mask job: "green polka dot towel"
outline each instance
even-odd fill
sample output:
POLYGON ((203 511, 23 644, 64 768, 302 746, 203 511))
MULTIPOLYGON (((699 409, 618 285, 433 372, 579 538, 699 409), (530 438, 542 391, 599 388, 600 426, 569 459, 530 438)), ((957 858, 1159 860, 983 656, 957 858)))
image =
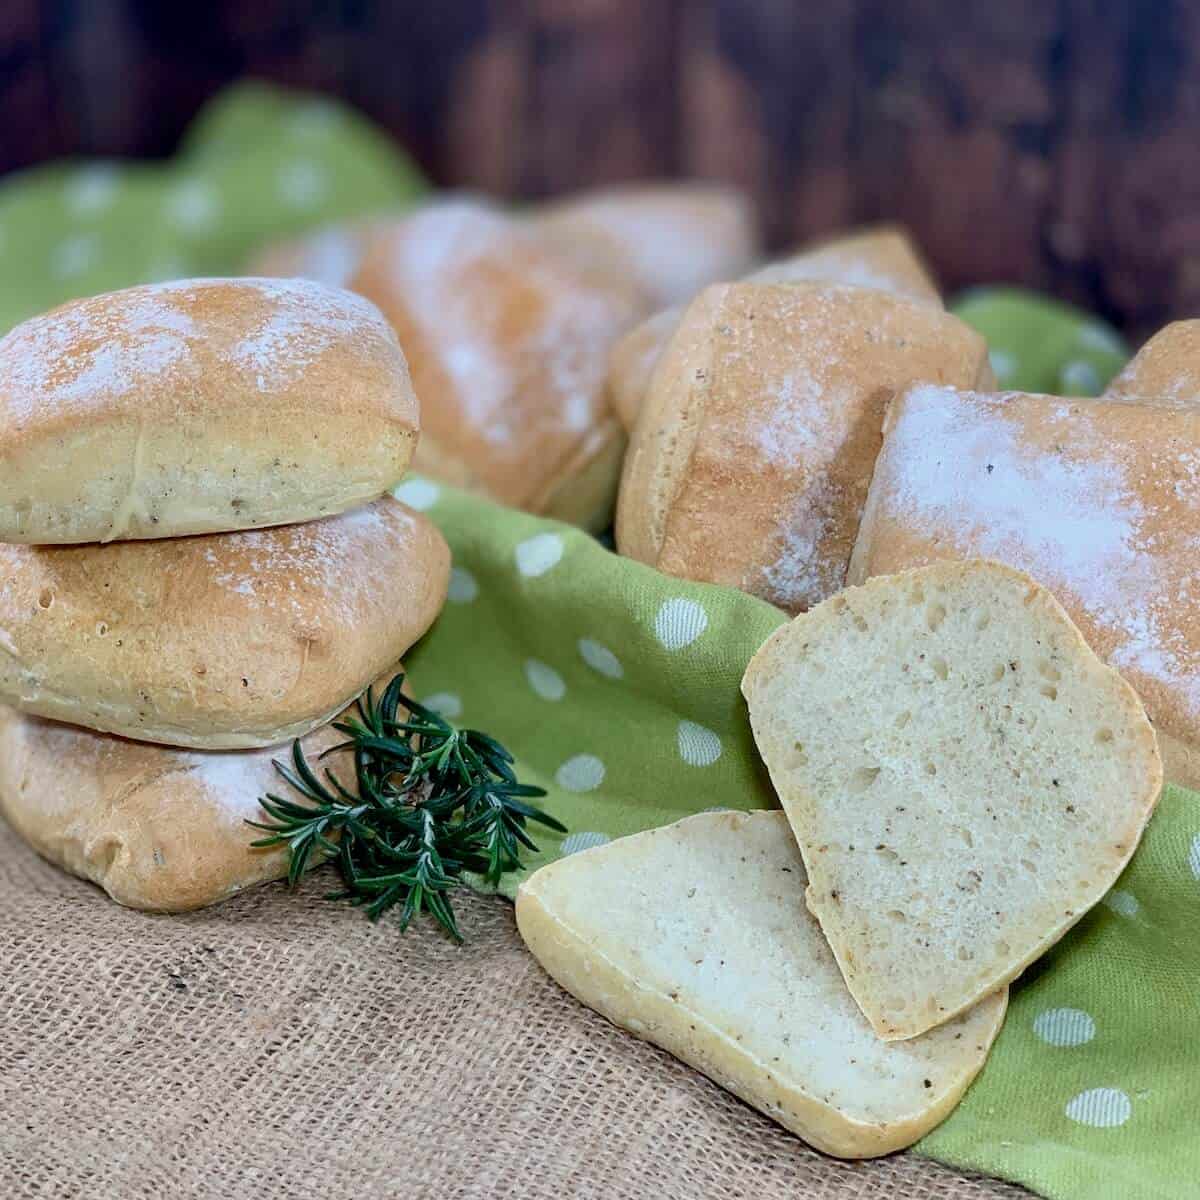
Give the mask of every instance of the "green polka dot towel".
MULTIPOLYGON (((520 776, 548 789, 546 808, 569 827, 565 838, 539 830, 530 866, 704 809, 770 807, 775 801, 753 746, 739 685, 745 664, 783 616, 763 602, 730 590, 678 580, 614 555, 580 531, 500 508, 414 477, 397 494, 438 522, 453 549, 454 563, 447 610, 407 662, 415 696, 456 719, 492 732, 517 753, 520 776)), ((1200 1139, 1192 1107, 1200 1097, 1200 795, 1168 787, 1143 844, 1115 890, 1013 988, 1009 1015, 989 1062, 956 1114, 917 1147, 918 1154, 1017 1181, 1060 1200, 1113 1200, 1200 1197, 1200 1139)), ((519 878, 508 876, 501 889, 512 897, 519 878)))
MULTIPOLYGON (((453 718, 492 731, 517 752, 522 775, 548 789, 547 807, 570 827, 564 838, 538 830, 541 852, 529 866, 704 809, 770 806, 774 799, 752 743, 738 684, 746 662, 782 617, 748 595, 667 578, 613 554, 579 531, 505 510, 413 477, 399 494, 442 526, 455 557, 446 612, 408 661, 416 696, 453 718)), ((989 1063, 960 1109, 917 1150, 952 1164, 1014 1179, 1060 1200, 1200 1197, 1200 1140, 1194 1112, 1200 1084, 1200 796, 1168 788, 1142 847, 1111 896, 1015 987, 1009 1017, 989 1063)), ((250 84, 232 90, 202 113, 176 158, 164 164, 72 163, 28 171, 0 187, 0 330, 72 297, 177 275, 234 273, 260 240, 412 202, 425 187, 409 163, 361 118, 333 103, 250 84)), ((1123 362, 1124 349, 1112 330, 1081 313, 1013 289, 990 289, 965 296, 956 311, 988 337, 1001 386, 1073 394, 1097 393, 1123 362)))

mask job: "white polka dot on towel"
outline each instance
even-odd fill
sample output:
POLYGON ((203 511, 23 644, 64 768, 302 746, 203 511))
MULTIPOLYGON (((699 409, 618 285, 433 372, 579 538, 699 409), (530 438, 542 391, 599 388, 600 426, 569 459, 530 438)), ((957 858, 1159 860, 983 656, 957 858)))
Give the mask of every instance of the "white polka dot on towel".
POLYGON ((701 725, 683 719, 677 726, 677 742, 679 754, 685 763, 697 767, 713 765, 720 757, 723 749, 719 736, 711 730, 701 725))
POLYGON ((1132 893, 1119 889, 1112 889, 1104 899, 1104 903, 1114 912, 1122 916, 1129 917, 1135 916, 1140 911, 1140 903, 1132 893))
POLYGON ((561 853, 565 856, 581 851, 597 847, 609 843, 612 839, 607 835, 600 832, 578 832, 569 834, 564 838, 561 844, 561 853))
POLYGON ((394 497, 411 508, 425 512, 436 504, 441 494, 441 488, 435 483, 417 475, 404 481, 393 490, 394 497))
POLYGON ((457 604, 465 604, 473 602, 479 594, 479 585, 474 575, 468 569, 461 567, 454 567, 451 571, 447 594, 449 602, 457 604))
POLYGON ((655 616, 655 635, 666 650, 674 651, 692 644, 704 633, 708 624, 708 616, 704 608, 697 602, 687 598, 677 597, 663 602, 655 616))
POLYGON ((605 779, 606 769, 601 759, 592 754, 577 754, 565 761, 557 770, 555 778, 559 786, 569 791, 579 793, 588 792, 599 788, 605 779))
POLYGON ((549 532, 536 535, 518 544, 515 550, 516 565, 521 575, 530 578, 539 577, 553 568, 562 558, 564 551, 564 542, 559 534, 549 532))
POLYGON ((1098 1128, 1109 1128, 1123 1125, 1132 1116, 1132 1104, 1128 1095, 1122 1090, 1109 1087, 1098 1087, 1079 1093, 1065 1107, 1065 1116, 1078 1123, 1098 1128))
POLYGON ((461 717, 463 709, 461 698, 456 694, 448 692, 438 692, 424 698, 420 703, 449 720, 455 720, 461 717))
POLYGON ((579 652, 585 663, 594 670, 612 679, 621 679, 624 673, 622 665, 614 653, 604 645, 592 639, 584 638, 578 641, 579 652))
POLYGON ((328 195, 329 181, 323 168, 312 162, 301 161, 285 166, 278 172, 277 188, 280 199, 292 208, 309 209, 319 204, 328 195))
POLYGON ((219 196, 214 186, 202 180, 189 180, 177 186, 168 197, 166 205, 167 218, 176 229, 188 233, 199 233, 213 229, 218 222, 221 206, 219 196))
POLYGON ((1064 1007, 1044 1010, 1033 1021, 1033 1032, 1044 1042, 1055 1047, 1070 1047, 1082 1045, 1092 1040, 1096 1033, 1095 1022, 1089 1013, 1079 1009, 1064 1007))
POLYGON ((64 200, 67 208, 74 216, 88 216, 105 210, 113 204, 118 193, 120 174, 113 164, 98 164, 78 171, 65 183, 64 200))
POLYGON ((524 672, 528 683, 535 693, 542 698, 549 701, 559 701, 566 695, 566 685, 560 674, 547 664, 537 659, 528 659, 524 665, 524 672))

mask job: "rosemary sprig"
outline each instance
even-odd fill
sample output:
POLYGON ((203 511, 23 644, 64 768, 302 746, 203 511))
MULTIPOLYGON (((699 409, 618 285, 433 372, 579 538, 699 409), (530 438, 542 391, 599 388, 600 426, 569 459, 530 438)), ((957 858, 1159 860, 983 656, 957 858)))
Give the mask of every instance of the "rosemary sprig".
POLYGON ((457 730, 441 715, 402 695, 403 675, 396 675, 377 702, 369 688, 358 700, 355 715, 333 726, 347 738, 320 756, 352 755, 355 787, 349 790, 328 766, 321 780, 306 759, 298 739, 293 743, 290 764, 276 760, 277 773, 304 801, 269 794, 259 802, 271 822, 247 822, 269 835, 252 843, 256 847, 286 846, 289 853, 288 881, 294 887, 315 855, 333 860, 340 870, 344 888, 330 896, 362 907, 372 921, 397 906, 402 931, 418 913, 428 912, 456 942, 462 942, 450 894, 466 871, 481 874, 493 885, 507 872, 523 869, 520 849, 537 850, 526 829, 529 821, 566 833, 564 825, 526 801, 547 793, 515 779, 512 756, 496 740, 476 730, 457 730))

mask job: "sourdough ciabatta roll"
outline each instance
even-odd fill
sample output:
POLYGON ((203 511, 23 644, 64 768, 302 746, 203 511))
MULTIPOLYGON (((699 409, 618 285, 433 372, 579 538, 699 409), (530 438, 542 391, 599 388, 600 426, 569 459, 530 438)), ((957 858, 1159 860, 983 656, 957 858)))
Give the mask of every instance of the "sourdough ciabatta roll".
POLYGON ((783 813, 704 813, 564 858, 537 871, 520 885, 516 903, 517 925, 530 950, 559 984, 614 1023, 667 1050, 825 1153, 853 1159, 885 1154, 909 1145, 946 1118, 981 1067, 1006 1014, 1007 992, 1001 989, 954 1022, 910 1043, 888 1044, 878 1039, 854 1003, 816 921, 804 908, 805 868, 783 813))
POLYGON ((1162 398, 1200 403, 1200 320, 1185 320, 1168 324, 1146 343, 1109 385, 1104 398, 1117 399, 1162 398))
POLYGON ((645 312, 646 300, 624 275, 609 268, 587 271, 556 251, 521 222, 478 203, 455 201, 431 206, 394 225, 377 237, 351 286, 377 303, 394 326, 406 353, 422 409, 422 436, 414 465, 426 475, 488 495, 504 504, 594 527, 608 522, 625 439, 604 398, 603 383, 607 354, 615 338, 645 312))
POLYGON ((841 588, 880 441, 883 416, 891 396, 919 379, 968 385, 990 376, 984 339, 961 322, 933 306, 877 290, 810 283, 787 285, 740 283, 708 288, 692 303, 655 372, 646 407, 634 431, 621 485, 616 532, 620 552, 680 577, 735 586, 791 612, 801 611, 841 588))
POLYGON ((0 342, 0 541, 48 544, 155 538, 274 525, 315 519, 374 499, 399 482, 414 452, 419 412, 400 343, 377 309, 359 297, 304 280, 201 279, 143 286, 72 302, 17 327, 0 342))
POLYGON ((582 193, 547 205, 530 216, 536 230, 586 267, 620 268, 635 280, 656 309, 686 301, 705 285, 742 276, 757 256, 760 245, 757 224, 749 197, 733 187, 703 183, 663 183, 620 186, 582 193))
MULTIPOLYGON (((22 837, 49 861, 100 886, 116 902, 136 909, 179 912, 214 904, 246 888, 287 875, 288 856, 285 848, 253 848, 251 843, 265 835, 245 822, 270 820, 258 803, 267 793, 298 799, 272 765, 276 758, 290 764, 291 745, 252 750, 207 751, 178 749, 134 741, 20 713, 0 704, 0 811, 22 837)), ((344 737, 326 723, 305 736, 301 744, 310 764, 344 737)), ((327 759, 345 785, 353 788, 353 763, 327 759)), ((376 684, 385 685, 395 672, 388 671, 376 684)))
POLYGON ((917 1038, 966 1012, 1013 980, 1106 895, 1133 854, 1161 791, 1162 767, 1153 731, 1134 689, 1094 654, 1057 600, 1028 576, 993 561, 943 562, 873 580, 843 592, 775 631, 753 658, 742 681, 754 735, 794 833, 808 874, 807 907, 819 922, 848 987, 876 1034, 887 1041, 917 1038))
POLYGON ((893 403, 849 572, 849 583, 942 559, 987 555, 1025 571, 1054 592, 1094 650, 1134 685, 1156 727, 1169 780, 1193 786, 1200 784, 1200 578, 1194 567, 1200 536, 1200 480, 1195 453, 1200 443, 1200 408, 1190 401, 1073 400, 1021 393, 981 394, 936 387, 915 387, 893 403))
POLYGON ((269 746, 306 733, 326 721, 407 650, 429 627, 444 603, 449 573, 449 549, 431 522, 387 496, 366 507, 307 524, 230 534, 73 547, 0 546, 0 568, 7 584, 0 594, 0 700, 26 712, 132 738, 200 749, 269 746))
MULTIPOLYGON (((897 227, 884 226, 830 240, 792 256, 765 265, 746 277, 749 282, 786 284, 807 281, 824 281, 887 291, 942 308, 940 293, 906 232, 897 227)), ((613 408, 627 432, 632 430, 644 401, 655 367, 683 315, 682 307, 663 310, 640 323, 617 343, 610 355, 607 386, 613 408)))

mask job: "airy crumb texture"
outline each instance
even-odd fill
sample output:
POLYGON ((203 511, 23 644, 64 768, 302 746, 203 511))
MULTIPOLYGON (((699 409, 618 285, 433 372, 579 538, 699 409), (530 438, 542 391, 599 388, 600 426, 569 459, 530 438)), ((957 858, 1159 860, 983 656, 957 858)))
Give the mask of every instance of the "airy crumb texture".
POLYGON ((517 924, 532 952, 559 984, 610 1020, 667 1050, 827 1153, 853 1158, 881 1155, 912 1143, 949 1114, 981 1066, 1004 1017, 1008 994, 1000 990, 964 1016, 918 1040, 890 1045, 876 1038, 847 991, 820 928, 804 907, 805 870, 782 813, 707 813, 570 856, 544 868, 523 884, 517 898, 517 924))
POLYGON ((850 990, 878 1034, 885 1039, 909 1039, 941 1024, 1007 983, 1065 933, 1110 888, 1134 851, 1161 788, 1162 770, 1153 731, 1132 688, 1095 656, 1052 595, 1021 573, 985 560, 934 565, 853 587, 778 630, 752 660, 743 682, 754 734, 800 845, 810 878, 808 901, 832 947, 850 990))

